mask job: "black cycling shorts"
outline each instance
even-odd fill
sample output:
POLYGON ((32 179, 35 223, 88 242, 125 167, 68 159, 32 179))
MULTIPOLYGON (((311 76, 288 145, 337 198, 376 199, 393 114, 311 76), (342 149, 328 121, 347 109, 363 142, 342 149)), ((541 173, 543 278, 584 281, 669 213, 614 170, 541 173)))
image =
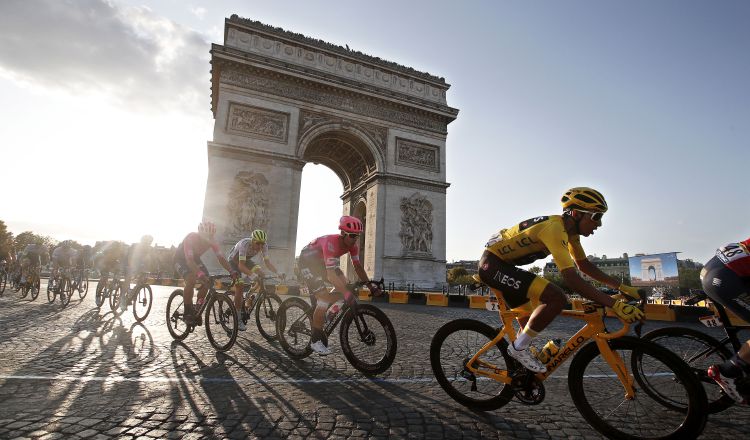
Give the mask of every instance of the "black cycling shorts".
MULTIPOLYGON (((298 264, 299 270, 299 276, 305 284, 310 294, 312 295, 324 289, 327 278, 326 268, 323 260, 319 253, 315 252, 305 252, 304 249, 300 256, 298 264)), ((343 276, 343 272, 338 268, 336 268, 337 273, 343 276)))
MULTIPOLYGON (((184 253, 180 252, 174 256, 174 264, 176 271, 184 278, 189 274, 193 272, 188 265, 184 253)), ((199 257, 194 257, 194 263, 198 266, 199 270, 204 272, 208 276, 209 272, 205 265, 199 257)))
POLYGON ((485 250, 480 259, 478 269, 478 275, 484 283, 492 288, 500 291, 509 308, 515 308, 523 305, 531 301, 532 308, 538 305, 541 294, 549 283, 547 280, 527 271, 505 262, 489 251, 485 250))
POLYGON ((724 306, 745 321, 750 322, 750 279, 741 277, 722 263, 717 257, 713 257, 704 267, 701 273, 701 280, 704 291, 712 300, 724 306))

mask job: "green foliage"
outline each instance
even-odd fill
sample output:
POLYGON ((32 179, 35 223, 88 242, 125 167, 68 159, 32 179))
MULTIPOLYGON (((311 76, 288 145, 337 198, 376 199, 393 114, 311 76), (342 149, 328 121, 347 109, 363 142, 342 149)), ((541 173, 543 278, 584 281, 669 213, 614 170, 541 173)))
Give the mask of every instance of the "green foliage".
POLYGON ((9 255, 12 249, 13 241, 13 234, 7 230, 7 227, 4 221, 0 220, 0 259, 5 259, 9 260, 9 255))
POLYGON ((536 275, 540 275, 543 271, 543 270, 541 267, 537 266, 532 266, 528 271, 536 275))
POLYGON ((686 268, 684 267, 679 269, 679 285, 681 288, 694 289, 698 289, 702 288, 700 277, 700 269, 696 268, 686 268))
POLYGON ((447 271, 447 280, 449 284, 460 284, 457 280, 468 275, 468 271, 462 266, 458 266, 447 271))
POLYGON ((27 245, 32 244, 38 244, 46 246, 48 249, 52 249, 58 243, 52 237, 46 236, 38 235, 30 231, 26 231, 17 235, 14 240, 14 247, 17 252, 21 252, 27 245))

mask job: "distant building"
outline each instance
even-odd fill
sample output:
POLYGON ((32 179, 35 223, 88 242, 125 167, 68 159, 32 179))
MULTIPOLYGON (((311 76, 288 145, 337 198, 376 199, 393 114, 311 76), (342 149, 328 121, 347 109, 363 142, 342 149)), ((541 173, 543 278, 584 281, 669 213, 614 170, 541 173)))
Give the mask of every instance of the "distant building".
MULTIPOLYGON (((588 256, 587 258, 604 273, 617 279, 624 280, 629 277, 629 271, 628 254, 624 253, 620 258, 608 258, 605 254, 601 258, 594 256, 588 256)), ((543 274, 545 276, 552 275, 556 276, 560 275, 558 269, 554 262, 549 262, 544 265, 543 274)), ((584 274, 581 274, 588 280, 591 279, 584 274)))
POLYGON ((477 273, 478 264, 478 260, 460 260, 449 263, 446 263, 446 271, 450 270, 456 267, 462 267, 466 270, 468 274, 472 275, 477 273))

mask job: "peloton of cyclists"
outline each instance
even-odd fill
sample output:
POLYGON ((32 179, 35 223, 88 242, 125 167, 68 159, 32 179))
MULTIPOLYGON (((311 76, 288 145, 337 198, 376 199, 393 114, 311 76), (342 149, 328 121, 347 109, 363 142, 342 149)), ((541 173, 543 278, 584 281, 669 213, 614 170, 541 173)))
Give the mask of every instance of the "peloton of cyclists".
POLYGON ((74 261, 78 255, 78 251, 74 248, 69 240, 65 240, 53 250, 51 257, 52 267, 52 276, 53 278, 59 275, 60 270, 70 269, 73 267, 74 261))
POLYGON ((127 256, 127 245, 119 241, 108 241, 100 245, 93 258, 94 267, 100 272, 100 280, 97 286, 97 291, 101 290, 107 283, 110 273, 113 277, 118 273, 124 273, 127 256))
POLYGON ((363 224, 358 218, 351 216, 342 216, 339 222, 340 234, 328 235, 316 238, 303 248, 300 254, 298 264, 301 278, 309 291, 315 309, 313 315, 311 346, 312 350, 321 355, 326 355, 330 353, 323 329, 327 309, 329 305, 339 301, 342 297, 348 302, 355 301, 353 293, 347 289, 347 279, 339 268, 340 257, 348 252, 359 280, 366 283, 374 296, 379 295, 380 291, 376 284, 371 283, 360 261, 359 254, 358 239, 363 230, 363 224), (325 281, 330 282, 335 288, 330 291, 326 290, 325 281))
POLYGON ((484 283, 502 292, 504 299, 511 308, 522 308, 533 312, 528 318, 519 320, 522 330, 507 352, 532 372, 546 372, 546 367, 528 350, 532 340, 560 314, 567 301, 562 289, 545 279, 519 267, 545 257, 551 254, 566 285, 584 297, 613 309, 618 316, 629 323, 643 319, 643 312, 620 299, 602 293, 578 274, 576 267, 588 276, 633 298, 639 298, 638 290, 604 273, 589 261, 580 243, 580 236, 588 237, 602 225, 602 217, 609 207, 600 192, 587 187, 576 187, 565 192, 561 199, 563 215, 540 216, 526 220, 510 228, 501 230, 489 238, 478 264, 478 275, 484 283))
MULTIPOLYGON (((703 288, 708 297, 730 310, 746 322, 750 322, 750 238, 740 242, 730 243, 718 249, 715 255, 706 263, 701 272, 700 276, 703 288)), ((728 395, 737 402, 746 404, 750 403, 747 391, 738 389, 737 383, 741 379, 746 379, 750 374, 750 339, 741 346, 739 351, 722 364, 709 367, 708 374, 713 380, 717 382, 728 395)))
POLYGON ((191 232, 185 237, 176 250, 174 256, 175 268, 185 281, 185 287, 183 293, 185 312, 184 319, 187 325, 201 325, 200 319, 193 305, 193 294, 195 283, 200 282, 201 286, 198 295, 199 303, 204 300, 209 288, 208 270, 201 260, 201 256, 210 249, 224 268, 231 273, 233 277, 237 275, 221 253, 220 248, 214 239, 216 228, 213 223, 204 221, 198 227, 198 232, 191 232))
MULTIPOLYGON (((256 264, 251 258, 259 254, 261 254, 265 266, 275 274, 278 274, 278 270, 271 262, 268 254, 267 235, 263 230, 257 229, 250 234, 250 237, 244 238, 237 242, 227 255, 227 259, 233 271, 250 276, 257 274, 262 277, 265 275, 260 265, 256 264)), ((242 297, 244 286, 244 277, 239 277, 234 286, 234 301, 236 310, 240 311, 242 306, 242 297)), ((246 325, 241 319, 238 324, 238 328, 241 332, 246 330, 246 325)))

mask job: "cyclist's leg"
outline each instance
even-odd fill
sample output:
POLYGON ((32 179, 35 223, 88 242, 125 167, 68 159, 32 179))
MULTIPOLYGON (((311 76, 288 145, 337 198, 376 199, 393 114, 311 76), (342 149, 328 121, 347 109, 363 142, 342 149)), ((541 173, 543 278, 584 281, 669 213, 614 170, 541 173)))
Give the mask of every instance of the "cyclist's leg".
MULTIPOLYGON (((735 314, 745 321, 750 322, 750 280, 743 279, 725 265, 714 256, 705 266, 701 274, 701 278, 703 289, 710 298, 735 314)), ((741 346, 740 350, 721 365, 715 365, 709 368, 709 374, 736 402, 748 402, 748 396, 743 394, 738 390, 736 381, 750 375, 750 340, 741 346)))
POLYGON ((308 256, 300 255, 299 264, 300 275, 310 294, 311 302, 313 309, 313 314, 311 326, 312 335, 311 340, 311 346, 315 351, 320 353, 326 351, 327 342, 323 331, 325 312, 333 296, 327 290, 324 282, 326 270, 322 259, 314 256, 308 256), (320 347, 321 343, 324 347, 320 347))

